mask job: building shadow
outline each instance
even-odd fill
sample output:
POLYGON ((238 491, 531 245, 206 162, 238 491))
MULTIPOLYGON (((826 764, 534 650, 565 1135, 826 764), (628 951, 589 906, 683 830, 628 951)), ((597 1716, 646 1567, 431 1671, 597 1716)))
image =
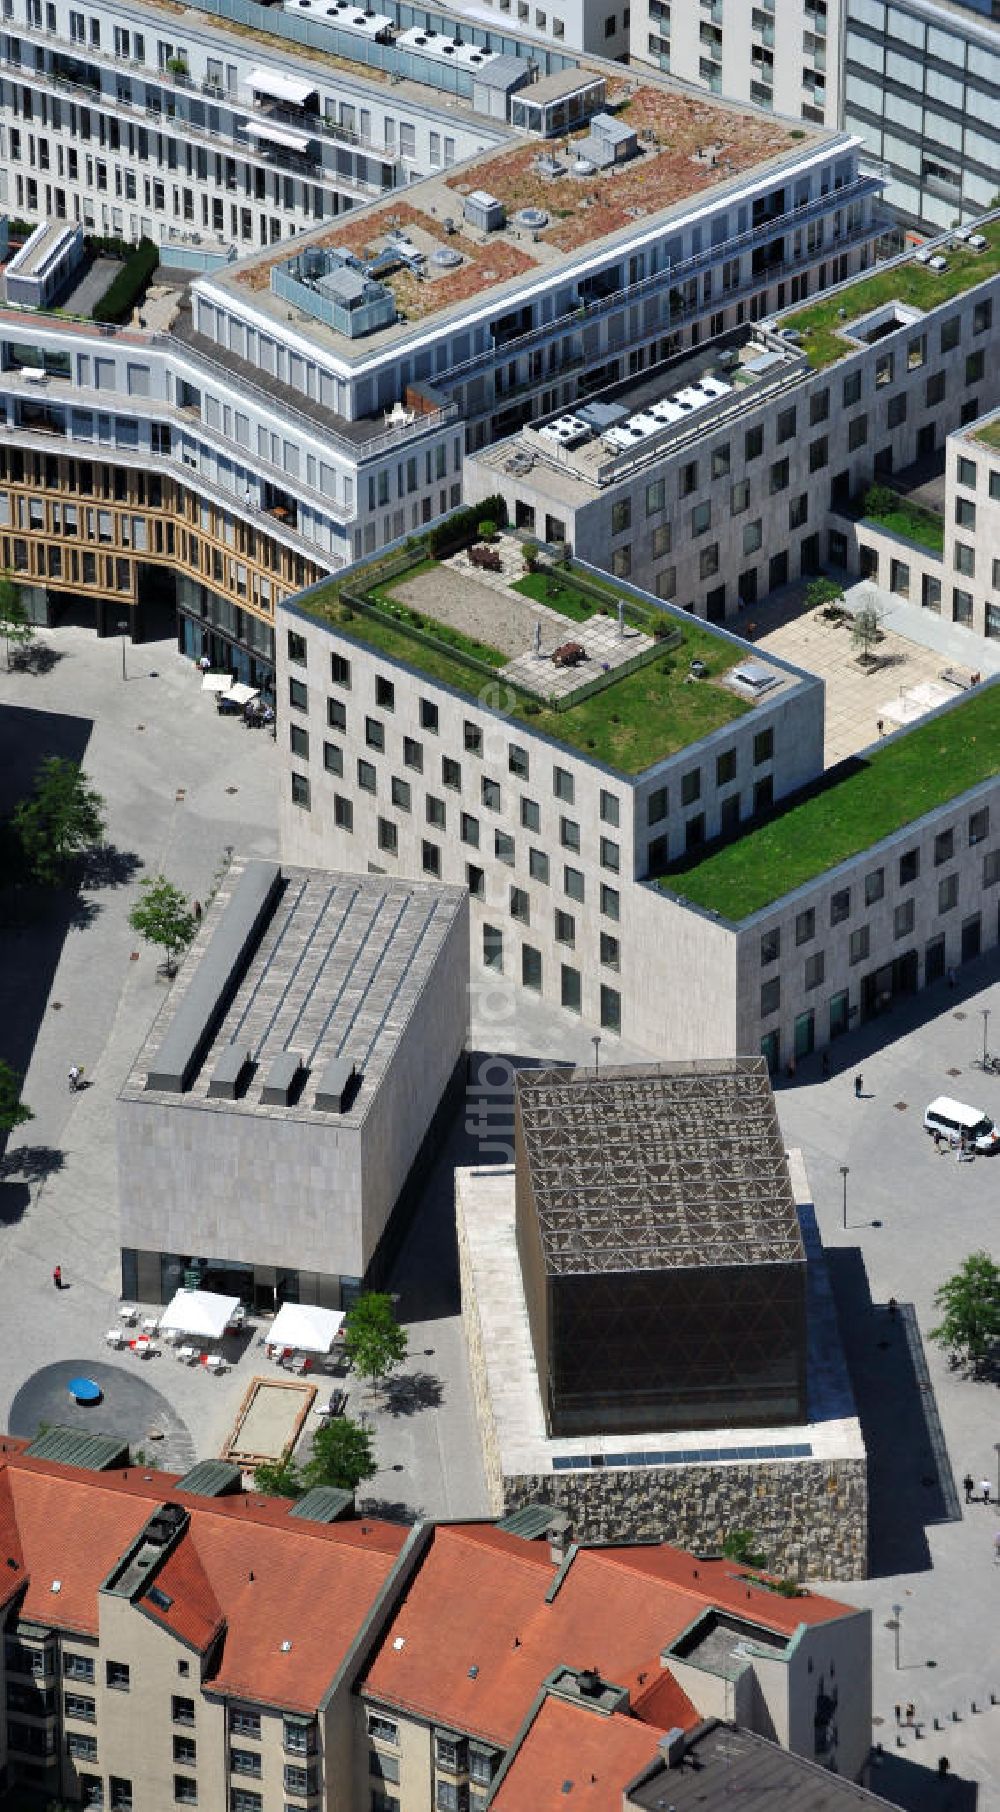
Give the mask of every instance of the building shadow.
POLYGON ((896 1310, 872 1301, 862 1255, 858 1248, 828 1248, 826 1253, 841 1335, 868 1458, 869 1512, 869 1575, 875 1577, 922 1571, 932 1564, 925 1530, 936 1523, 961 1520, 962 1510, 913 1305, 900 1304, 896 1310))
POLYGON ((947 1755, 947 1734, 932 1733, 926 1765, 890 1750, 871 1769, 866 1782, 870 1790, 906 1812, 975 1812, 979 1804, 978 1783, 948 1771, 943 1776, 938 1773, 938 1758, 947 1755))

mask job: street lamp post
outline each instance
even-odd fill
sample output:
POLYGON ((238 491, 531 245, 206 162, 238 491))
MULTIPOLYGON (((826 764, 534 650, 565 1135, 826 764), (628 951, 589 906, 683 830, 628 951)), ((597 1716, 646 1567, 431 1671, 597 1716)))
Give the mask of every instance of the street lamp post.
POLYGON ((591 1038, 594 1047, 595 1057, 595 1077, 599 1076, 599 1050, 601 1042, 601 1036, 595 1033, 591 1038))
POLYGON ((984 1023, 983 1038, 983 1067, 985 1072, 987 1067, 988 1057, 988 1038, 987 1034, 988 1022, 991 1010, 988 1007, 981 1010, 984 1023))
POLYGON ((893 1614, 893 1621, 892 1625, 894 1636, 895 1670, 900 1671, 900 1628, 902 1608, 901 1604, 893 1604, 892 1608, 893 1614))
POLYGON ((126 671, 126 643, 125 638, 127 634, 129 625, 126 620, 120 620, 117 625, 118 632, 122 637, 122 679, 125 680, 127 676, 126 671))
POLYGON ((843 1229, 847 1231, 847 1180, 849 1173, 849 1166, 845 1165, 840 1165, 840 1171, 843 1181, 843 1229))

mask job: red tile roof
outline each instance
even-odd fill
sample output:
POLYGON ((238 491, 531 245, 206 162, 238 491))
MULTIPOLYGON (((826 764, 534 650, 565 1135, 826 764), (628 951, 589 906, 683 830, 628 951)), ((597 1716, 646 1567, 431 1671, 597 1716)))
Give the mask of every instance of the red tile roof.
POLYGON ((546 1547, 482 1525, 441 1525, 393 1620, 367 1674, 363 1691, 383 1702, 506 1746, 514 1737, 545 1678, 559 1665, 597 1668, 604 1679, 639 1695, 659 1669, 661 1652, 710 1604, 728 1608, 773 1630, 790 1633, 799 1625, 857 1613, 811 1594, 793 1600, 749 1584, 732 1562, 701 1562, 669 1546, 579 1550, 550 1604, 545 1598, 557 1572, 546 1547))
POLYGON ((548 1695, 491 1802, 491 1812, 621 1812, 623 1786, 656 1758, 658 1741, 663 1732, 620 1713, 608 1717, 548 1695))
POLYGON ((151 1581, 173 1602, 164 1610, 145 1593, 140 1609, 201 1653, 224 1631, 220 1660, 210 1685, 217 1691, 302 1711, 314 1711, 369 1613, 407 1539, 407 1529, 369 1519, 329 1524, 289 1518, 289 1502, 239 1495, 211 1500, 176 1491, 176 1477, 132 1467, 111 1473, 95 1473, 26 1458, 9 1443, 0 1453, 0 1603, 7 1595, 5 1573, 9 1570, 14 1589, 26 1588, 22 1615, 48 1626, 98 1635, 98 1589, 146 1524, 156 1505, 167 1499, 183 1503, 190 1513, 188 1526, 151 1581), (8 1556, 19 1564, 7 1570, 8 1556))

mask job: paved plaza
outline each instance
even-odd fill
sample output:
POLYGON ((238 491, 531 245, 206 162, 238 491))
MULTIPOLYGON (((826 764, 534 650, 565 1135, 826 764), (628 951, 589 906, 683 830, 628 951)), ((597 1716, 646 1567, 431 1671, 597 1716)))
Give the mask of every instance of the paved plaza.
MULTIPOLYGON (((7 809, 37 751, 77 752, 108 804, 110 851, 70 914, 2 928, 3 1055, 28 1069, 24 1095, 37 1117, 12 1138, 0 1184, 0 1423, 22 1429, 86 1414, 172 1462, 218 1452, 252 1376, 269 1372, 261 1346, 265 1324, 251 1326, 222 1377, 163 1355, 143 1362, 104 1343, 119 1314, 114 1126, 116 1094, 165 994, 155 955, 126 925, 141 873, 161 871, 204 901, 229 847, 265 857, 275 854, 275 745, 216 712, 189 665, 167 644, 127 649, 128 681, 121 681, 120 648, 70 627, 38 638, 57 657, 47 673, 0 675, 0 768, 7 809), (97 1411, 59 1411, 69 1375, 91 1371, 105 1392, 97 1411), (84 1064, 90 1087, 71 1097, 65 1078, 71 1060, 84 1064), (59 1262, 68 1287, 57 1293, 50 1278, 59 1262)), ((888 1759, 872 1783, 907 1806, 1000 1812, 1000 1665, 996 1634, 1000 1581, 992 1544, 1000 1522, 996 1509, 962 1503, 961 1475, 996 1478, 1000 1429, 996 1385, 962 1378, 927 1336, 934 1323, 933 1290, 973 1249, 995 1248, 1000 1159, 960 1165, 937 1152, 920 1125, 925 1102, 944 1091, 1000 1114, 1000 1080, 971 1067, 983 1043, 983 1007, 1000 1027, 1000 967, 992 956, 960 971, 957 989, 925 993, 833 1046, 834 1074, 824 1081, 815 1057, 777 1092, 787 1144, 802 1147, 814 1192, 871 1461, 873 1580, 836 1587, 836 1597, 873 1607, 876 1729, 888 1759), (893 1706, 913 1701, 925 1734, 904 1730, 898 1749, 893 1706), (900 1604, 900 1670, 896 1672, 892 1605, 900 1604), (954 1778, 937 1781, 938 1756, 948 1755, 954 1778), (978 1801, 964 1794, 960 1777, 979 1781, 978 1801), (854 1098, 855 1072, 864 1074, 863 1099, 854 1098), (845 1231, 842 1166, 848 1166, 845 1231)), ((398 1378, 374 1400, 358 1380, 349 1380, 349 1411, 372 1419, 380 1467, 366 1500, 404 1516, 484 1514, 486 1505, 458 1308, 452 1193, 453 1165, 497 1160, 511 1140, 508 1077, 504 1058, 594 1060, 592 1037, 571 1016, 519 998, 501 977, 481 975, 472 986, 468 1108, 443 1142, 393 1277, 411 1349, 398 1378)), ((601 1064, 642 1056, 606 1034, 598 1047, 601 1064)))

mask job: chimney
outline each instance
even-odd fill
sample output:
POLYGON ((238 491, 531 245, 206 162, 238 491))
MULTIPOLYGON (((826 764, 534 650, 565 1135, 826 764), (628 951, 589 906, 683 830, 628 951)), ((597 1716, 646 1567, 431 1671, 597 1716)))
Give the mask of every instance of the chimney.
POLYGON ((686 1750, 686 1742, 684 1730, 680 1727, 673 1727, 660 1739, 659 1750, 663 1761, 668 1769, 676 1769, 682 1766, 686 1750))
POLYGON ((555 1564, 561 1564, 566 1558, 571 1543, 572 1527, 569 1517, 564 1511, 554 1510, 546 1532, 549 1545, 550 1557, 555 1564))

